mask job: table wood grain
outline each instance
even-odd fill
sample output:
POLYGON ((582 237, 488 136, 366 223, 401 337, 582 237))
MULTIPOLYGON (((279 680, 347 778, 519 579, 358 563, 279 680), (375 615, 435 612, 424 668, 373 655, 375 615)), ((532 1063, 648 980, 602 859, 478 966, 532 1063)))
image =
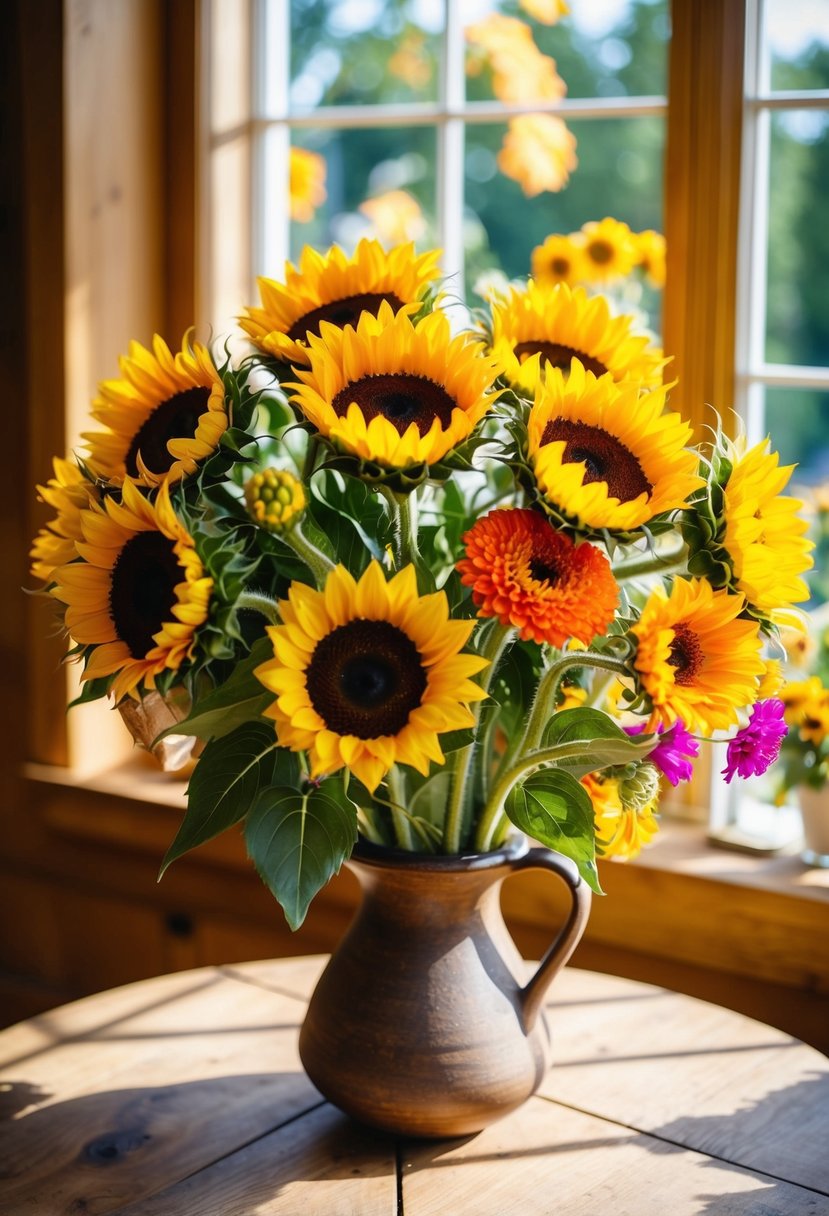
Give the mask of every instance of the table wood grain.
POLYGON ((556 1060, 539 1093, 516 1112, 478 1135, 436 1142, 403 1141, 357 1126, 325 1101, 302 1073, 296 1041, 308 995, 325 960, 302 958, 212 968, 166 976, 100 994, 33 1018, 0 1034, 0 1213, 4 1216, 421 1216, 580 1216, 597 1210, 608 1216, 781 1216, 829 1213, 829 1059, 776 1030, 715 1006, 643 984, 568 968, 554 983, 549 1010, 556 1060))

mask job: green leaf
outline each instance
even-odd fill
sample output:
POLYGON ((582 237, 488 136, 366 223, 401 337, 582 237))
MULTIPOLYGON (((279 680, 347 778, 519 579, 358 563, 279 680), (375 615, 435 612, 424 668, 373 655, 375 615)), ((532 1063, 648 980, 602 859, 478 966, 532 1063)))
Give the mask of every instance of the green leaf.
POLYGON ((556 712, 548 723, 542 739, 542 747, 547 748, 564 744, 583 743, 583 755, 556 761, 572 775, 581 776, 592 771, 646 757, 654 745, 653 737, 630 736, 612 719, 602 711, 587 706, 556 712))
POLYGON ((593 806, 587 791, 570 773, 557 769, 547 769, 534 774, 511 790, 505 805, 507 815, 519 829, 548 847, 572 859, 576 864, 582 877, 596 893, 602 894, 595 862, 595 839, 593 806))
POLYGON ((228 680, 197 701, 187 718, 161 733, 159 740, 171 733, 193 735, 205 740, 224 738, 244 723, 257 720, 265 708, 274 701, 274 696, 266 690, 253 673, 256 667, 273 656, 272 646, 268 637, 257 639, 247 658, 238 663, 228 680))
POLYGON ((313 787, 305 793, 282 786, 264 790, 247 820, 245 834, 248 851, 261 877, 283 908, 290 927, 295 930, 302 924, 312 898, 340 868, 343 861, 349 856, 357 837, 356 808, 347 797, 340 782, 327 783, 322 787, 313 787))
POLYGON ((189 783, 187 811, 177 834, 163 860, 159 878, 175 859, 195 847, 213 838, 240 820, 250 811, 261 789, 279 780, 283 782, 296 779, 299 764, 295 755, 277 746, 272 727, 262 723, 248 723, 222 739, 209 743, 200 757, 189 783))

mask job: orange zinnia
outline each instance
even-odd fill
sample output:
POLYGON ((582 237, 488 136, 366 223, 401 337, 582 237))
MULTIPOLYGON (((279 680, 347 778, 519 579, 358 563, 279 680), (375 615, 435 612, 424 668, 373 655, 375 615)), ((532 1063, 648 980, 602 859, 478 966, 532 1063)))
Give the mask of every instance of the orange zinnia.
POLYGON ((546 518, 531 509, 497 509, 478 521, 464 537, 467 556, 457 563, 462 582, 470 587, 481 617, 497 617, 502 625, 518 628, 521 638, 560 647, 574 635, 587 644, 604 631, 613 619, 619 592, 607 558, 588 542, 576 546, 569 537, 553 528, 546 518))

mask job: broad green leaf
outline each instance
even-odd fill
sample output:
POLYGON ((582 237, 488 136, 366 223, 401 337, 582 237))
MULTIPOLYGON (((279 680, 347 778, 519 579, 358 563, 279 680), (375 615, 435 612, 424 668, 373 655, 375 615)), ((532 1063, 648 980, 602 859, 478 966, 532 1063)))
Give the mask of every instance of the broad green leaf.
POLYGON ((602 711, 588 707, 578 707, 555 713, 548 723, 542 739, 542 747, 547 748, 566 744, 583 743, 583 755, 556 762, 573 775, 582 776, 591 771, 647 757, 655 742, 652 737, 629 736, 615 721, 602 711))
POLYGON ((339 869, 352 850, 357 834, 356 808, 347 798, 339 781, 303 792, 280 786, 264 790, 247 820, 245 834, 248 851, 261 877, 283 908, 290 927, 295 930, 302 924, 312 898, 339 869))
POLYGON ((274 699, 274 695, 266 690, 253 673, 256 667, 273 656, 273 650, 268 637, 257 639, 247 658, 238 663, 228 680, 198 700, 186 719, 161 733, 159 740, 171 733, 193 735, 205 740, 217 739, 227 736, 244 723, 256 721, 274 699))
POLYGON ((189 783, 187 811, 177 834, 162 862, 160 877, 175 859, 191 849, 213 838, 240 820, 249 812, 261 790, 277 780, 284 782, 297 779, 298 763, 295 755, 277 746, 273 729, 265 723, 248 723, 222 739, 209 743, 200 757, 189 783))
POLYGON ((534 774, 511 790, 505 805, 507 815, 519 829, 548 847, 572 859, 576 864, 582 877, 595 892, 602 894, 595 863, 595 839, 593 806, 587 791, 570 773, 557 769, 547 769, 534 774))

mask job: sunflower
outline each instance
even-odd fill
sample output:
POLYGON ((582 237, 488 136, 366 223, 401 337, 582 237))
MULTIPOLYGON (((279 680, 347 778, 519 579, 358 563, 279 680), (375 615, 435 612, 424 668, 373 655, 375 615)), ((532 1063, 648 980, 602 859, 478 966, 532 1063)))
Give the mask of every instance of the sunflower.
POLYGON ((327 166, 324 157, 312 151, 298 147, 292 146, 290 150, 289 165, 289 194, 291 219, 297 222, 309 222, 313 219, 316 209, 326 201, 327 195, 325 185, 327 166))
POLYGON ((587 282, 606 283, 626 277, 640 260, 636 239, 627 224, 606 216, 601 222, 592 221, 582 225, 583 247, 587 282))
POLYGON ((492 350, 509 382, 519 391, 533 392, 546 364, 568 372, 574 359, 598 376, 609 372, 616 381, 632 379, 647 387, 661 385, 664 360, 661 350, 649 346, 649 336, 633 332, 634 319, 629 316, 612 317, 607 300, 601 296, 589 297, 583 287, 570 288, 566 283, 545 283, 530 281, 526 288, 513 288, 492 306, 493 335, 492 350))
POLYGON ((351 258, 335 245, 324 256, 306 245, 302 252, 298 269, 287 262, 284 284, 263 277, 258 280, 263 307, 249 307, 239 320, 241 327, 261 350, 285 363, 308 366, 308 335, 319 336, 321 323, 326 321, 340 327, 357 323, 363 311, 376 315, 382 302, 388 302, 394 311, 417 312, 430 285, 439 276, 438 259, 441 251, 433 250, 417 256, 412 243, 400 245, 386 252, 377 240, 362 239, 351 258))
POLYGON ((809 590, 801 575, 814 564, 809 554, 814 545, 805 536, 809 525, 798 513, 803 505, 798 499, 780 495, 795 466, 779 466, 779 455, 770 451, 768 438, 747 450, 743 437, 726 443, 732 467, 725 484, 723 512, 725 527, 723 543, 731 562, 736 589, 744 594, 749 605, 761 615, 774 617, 791 604, 808 599, 809 590))
POLYGON ((151 351, 133 340, 126 355, 119 360, 123 379, 102 382, 91 414, 108 429, 104 432, 84 434, 88 449, 85 464, 94 477, 112 484, 121 484, 127 476, 149 487, 176 482, 195 473, 199 463, 215 451, 228 425, 224 384, 205 347, 197 343, 190 347, 185 337, 181 351, 173 355, 165 342, 156 334, 151 351))
POLYGON ((549 369, 538 387, 528 423, 528 455, 538 489, 549 507, 582 526, 620 530, 634 529, 666 511, 680 507, 691 492, 703 484, 696 473, 697 455, 684 447, 692 428, 676 413, 664 413, 665 388, 641 395, 637 382, 615 383, 610 373, 597 377, 575 360, 568 378, 558 369, 549 369))
POLYGON ((55 476, 44 486, 38 486, 39 498, 57 511, 56 518, 38 532, 30 552, 32 575, 46 582, 50 581, 55 568, 73 560, 77 555, 74 542, 84 540, 81 528, 81 512, 99 500, 97 490, 76 465, 57 456, 53 461, 55 476))
POLYGON ((543 243, 532 250, 531 257, 531 269, 534 280, 542 284, 550 285, 564 282, 571 287, 584 278, 582 263, 583 257, 581 246, 571 236, 553 233, 547 236, 543 243))
POLYGON ((800 740, 817 748, 821 746, 829 733, 829 691, 823 685, 819 677, 813 676, 803 681, 789 682, 779 693, 779 699, 784 703, 784 718, 789 728, 797 729, 800 740))
POLYGON ((487 665, 479 656, 460 653, 475 623, 451 619, 445 593, 418 596, 414 566, 406 566, 387 583, 379 564, 373 561, 357 583, 341 564, 330 573, 322 592, 294 582, 280 607, 283 624, 268 629, 276 657, 255 669, 258 679, 278 697, 266 713, 275 720, 279 744, 295 751, 308 750, 313 777, 346 767, 373 792, 395 762, 409 765, 426 775, 430 762, 444 763, 438 734, 474 725, 468 702, 482 700, 486 693, 469 678, 487 665))
POLYGON ((83 539, 75 545, 80 559, 55 569, 53 595, 66 605, 65 621, 68 632, 79 646, 92 647, 82 678, 87 681, 116 674, 112 689, 116 702, 143 682, 145 688, 154 689, 156 677, 166 670, 177 670, 192 654, 196 630, 206 620, 213 583, 205 574, 192 539, 175 515, 165 482, 154 504, 149 502, 130 481, 124 483, 122 504, 110 499, 80 514, 83 539))
POLYGON ((605 775, 601 773, 590 773, 581 778, 581 783, 586 789, 593 803, 597 850, 600 856, 629 859, 638 855, 644 845, 648 844, 659 829, 655 814, 658 797, 640 807, 624 805, 620 792, 620 781, 618 777, 605 775))
POLYGON ((461 335, 451 339, 448 317, 438 310, 425 316, 414 326, 405 312, 394 313, 390 304, 383 302, 376 317, 364 312, 356 327, 340 329, 323 322, 321 337, 309 336, 310 370, 296 369, 301 382, 284 386, 293 391, 293 400, 319 432, 358 457, 393 468, 435 463, 466 439, 499 395, 490 391, 498 371, 493 361, 482 353, 481 345, 461 335))
POLYGON ((457 563, 462 583, 472 588, 473 599, 479 607, 479 617, 497 617, 503 625, 518 628, 521 638, 560 647, 576 634, 588 645, 597 634, 602 634, 613 619, 619 591, 606 556, 588 542, 577 546, 564 534, 555 530, 543 515, 529 509, 499 509, 478 520, 463 538, 467 556, 457 563))
POLYGON ((664 235, 654 230, 646 230, 633 235, 637 250, 637 262, 649 283, 655 288, 663 288, 666 281, 666 243, 664 235))
POLYGON ((737 723, 737 709, 753 702, 764 671, 758 622, 739 617, 745 606, 744 598, 724 590, 714 590, 705 579, 675 579, 669 596, 661 586, 652 592, 645 604, 638 622, 630 628, 638 643, 634 664, 641 686, 651 699, 655 720, 668 725, 680 718, 690 730, 707 734, 737 723))

